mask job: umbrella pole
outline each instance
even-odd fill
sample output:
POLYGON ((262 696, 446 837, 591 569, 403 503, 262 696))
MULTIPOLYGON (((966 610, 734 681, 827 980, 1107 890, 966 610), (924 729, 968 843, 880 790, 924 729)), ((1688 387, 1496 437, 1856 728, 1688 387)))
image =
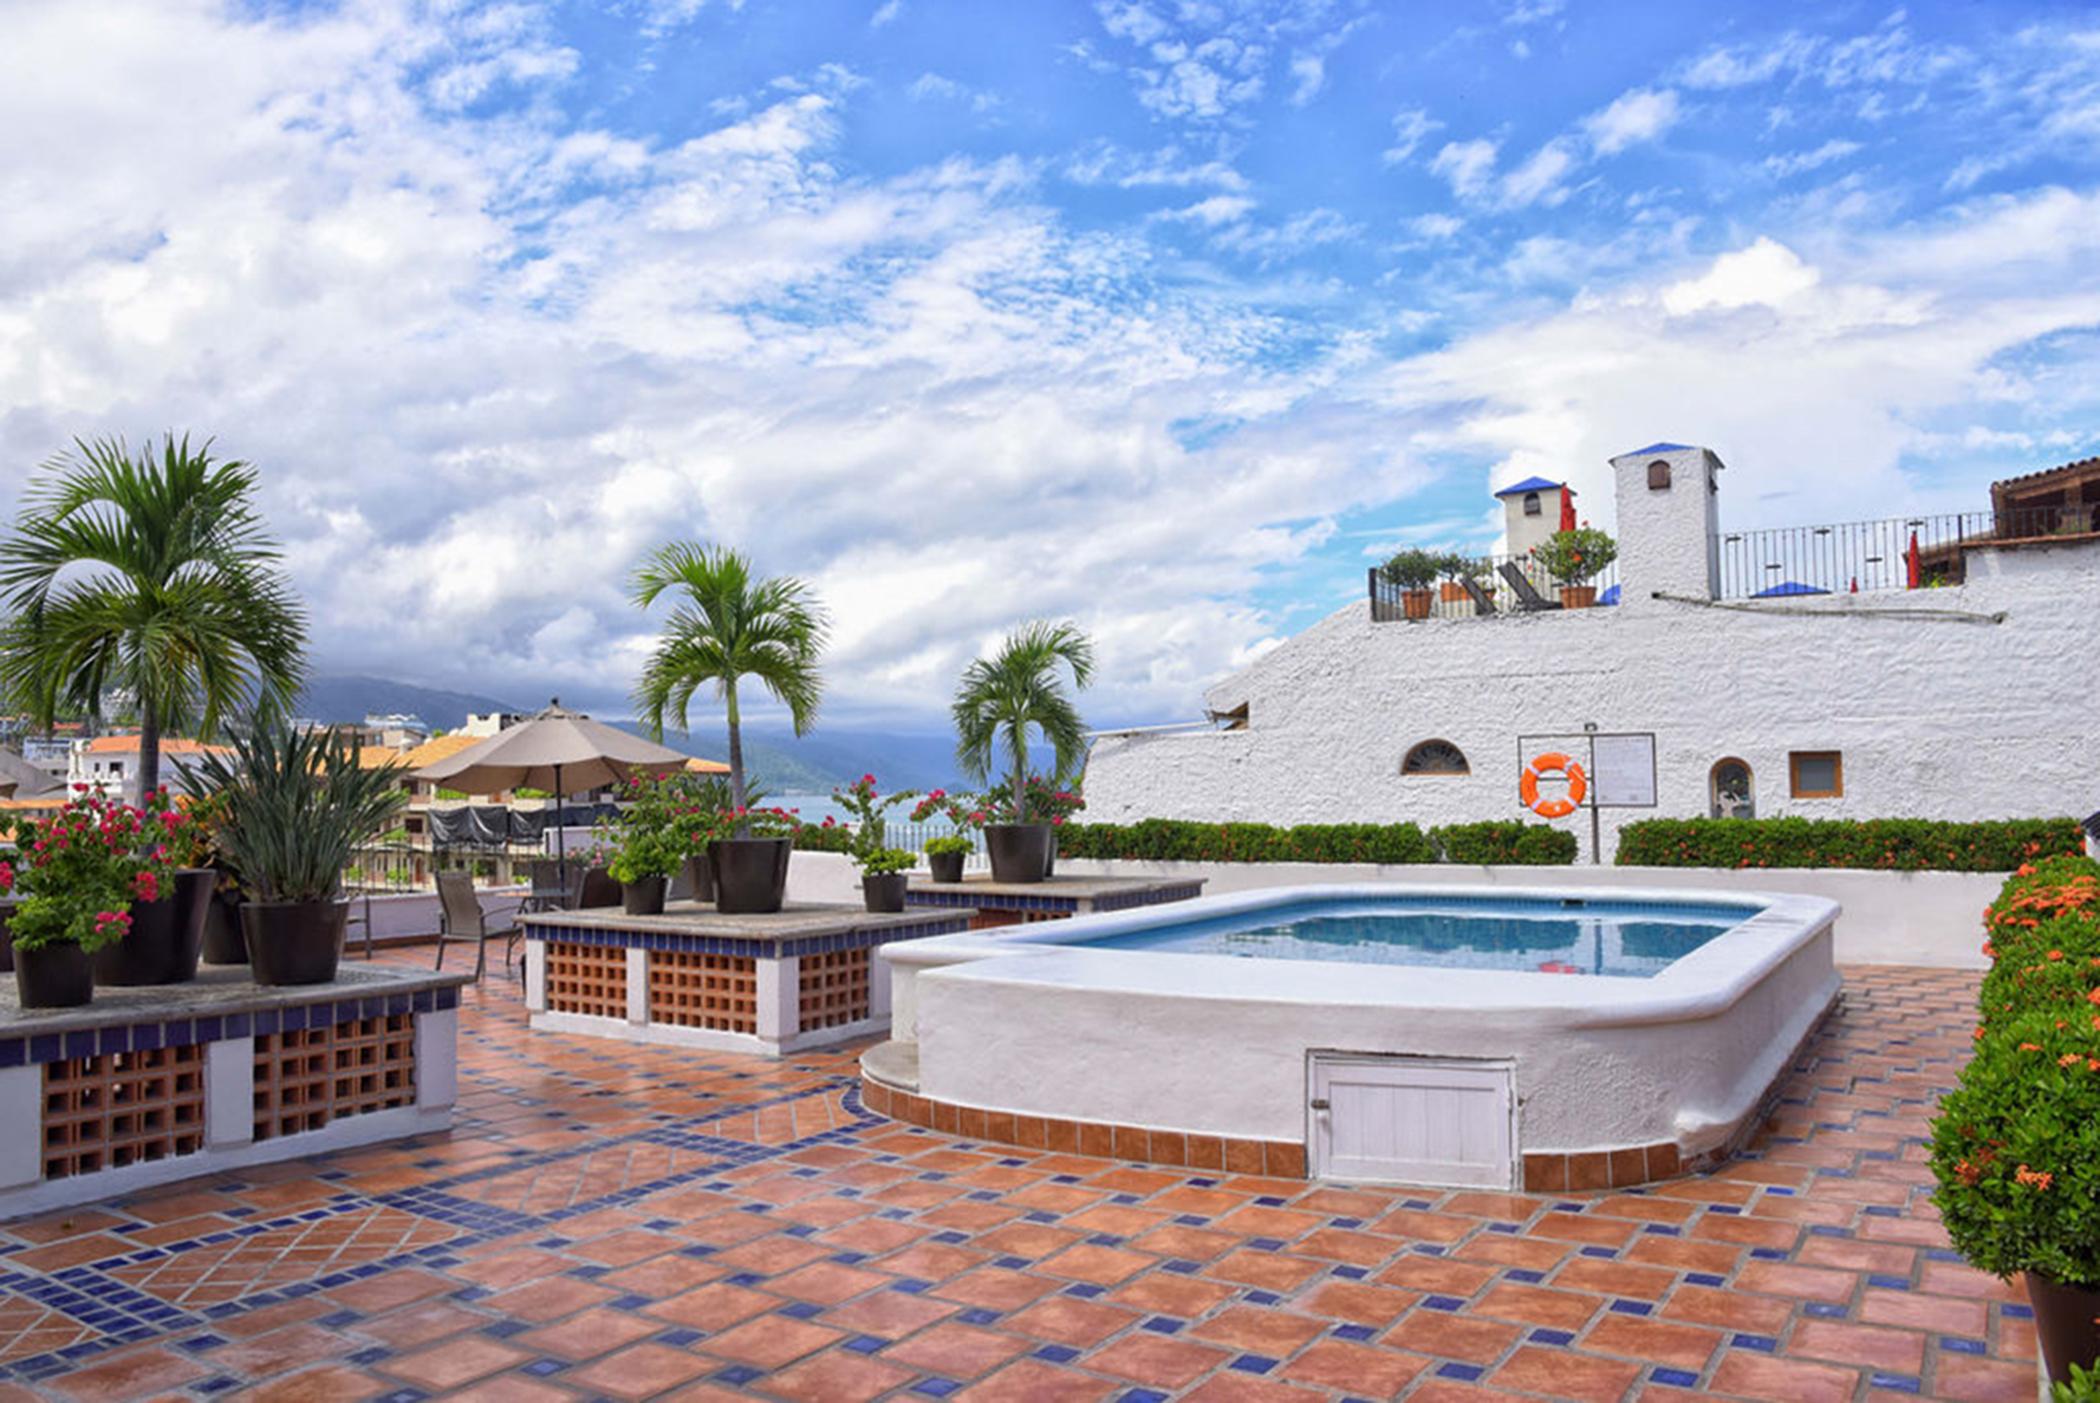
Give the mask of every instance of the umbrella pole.
POLYGON ((565 816, 561 777, 561 766, 557 763, 554 767, 556 810, 555 814, 557 833, 557 881, 565 894, 567 889, 565 854, 565 816))

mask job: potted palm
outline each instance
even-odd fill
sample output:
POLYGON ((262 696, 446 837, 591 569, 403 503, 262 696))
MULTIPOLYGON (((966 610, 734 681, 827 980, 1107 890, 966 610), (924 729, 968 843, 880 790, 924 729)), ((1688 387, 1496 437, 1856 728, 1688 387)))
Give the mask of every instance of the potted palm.
POLYGON ((1429 586, 1447 571, 1448 555, 1417 548, 1411 548, 1394 553, 1380 568, 1381 577, 1400 590, 1403 615, 1408 621, 1419 621, 1430 616, 1434 599, 1429 586))
POLYGON ((1598 590, 1590 581, 1616 559, 1616 544, 1612 537, 1603 531, 1584 525, 1575 529, 1559 531, 1533 549, 1534 558, 1558 584, 1560 601, 1565 609, 1589 608, 1595 605, 1598 590))
POLYGON ((805 734, 813 723, 821 700, 820 658, 827 628, 823 611, 802 581, 786 577, 755 579, 748 559, 734 550, 673 542, 662 547, 636 571, 631 591, 636 605, 646 610, 668 593, 678 601, 636 688, 636 709, 654 737, 660 739, 667 720, 686 731, 690 698, 700 687, 711 685, 723 702, 727 724, 732 833, 709 843, 716 907, 725 912, 776 912, 783 902, 794 823, 754 810, 748 789, 741 737, 740 684, 749 677, 787 708, 796 734, 805 734))
POLYGON ((1085 750, 1085 727, 1062 679, 1068 668, 1075 689, 1089 685, 1093 662, 1091 640, 1073 624, 1037 621, 1008 637, 992 658, 975 660, 963 673, 951 710, 958 732, 957 761, 971 777, 988 782, 1001 749, 1010 763, 1007 802, 996 811, 1004 821, 987 823, 983 831, 995 881, 1036 882, 1045 878, 1054 855, 1054 828, 1049 822, 1033 821, 1026 808, 1029 733, 1033 728, 1052 747, 1058 773, 1077 771, 1085 750))
POLYGON ((273 717, 259 718, 234 740, 231 759, 208 753, 199 764, 199 775, 223 795, 224 813, 217 841, 241 879, 248 900, 241 910, 244 938, 255 982, 265 985, 298 985, 331 982, 335 977, 346 927, 347 903, 342 894, 343 874, 357 845, 387 828, 407 798, 392 770, 359 768, 355 742, 340 730, 300 731, 273 717))
POLYGON ((141 809, 78 792, 62 809, 19 835, 24 842, 12 861, 0 863, 0 890, 20 897, 9 924, 13 940, 14 967, 21 1003, 26 1007, 73 1007, 92 1000, 94 954, 123 939, 133 924, 133 901, 154 898, 171 873, 163 850, 141 809))
POLYGON ((39 724, 49 725, 61 709, 98 718, 105 695, 134 697, 139 727, 138 795, 150 796, 160 788, 160 738, 171 727, 191 728, 208 738, 225 715, 252 696, 264 710, 287 711, 302 685, 305 620, 252 504, 258 476, 247 463, 213 461, 209 443, 198 449, 167 434, 158 449, 134 456, 121 439, 80 443, 48 464, 25 491, 17 527, 0 547, 0 586, 9 620, 0 632, 0 687, 39 724))

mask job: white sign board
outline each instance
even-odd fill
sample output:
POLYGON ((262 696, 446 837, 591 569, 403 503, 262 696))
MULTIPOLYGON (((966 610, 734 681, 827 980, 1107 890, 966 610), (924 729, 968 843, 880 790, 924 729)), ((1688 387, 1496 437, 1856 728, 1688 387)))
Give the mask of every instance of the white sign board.
POLYGON ((1590 777, 1594 790, 1594 803, 1599 807, 1654 807, 1658 803, 1656 773, 1655 737, 1646 733, 1598 734, 1592 740, 1594 767, 1590 777))

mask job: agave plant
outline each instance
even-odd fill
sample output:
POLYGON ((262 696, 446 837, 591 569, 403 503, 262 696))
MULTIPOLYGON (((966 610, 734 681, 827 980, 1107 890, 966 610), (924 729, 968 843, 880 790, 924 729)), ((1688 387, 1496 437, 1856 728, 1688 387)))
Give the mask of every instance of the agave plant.
POLYGON ((320 902, 337 898, 353 849, 387 828, 406 799, 396 771, 388 767, 359 768, 355 739, 341 730, 301 731, 278 719, 265 717, 234 738, 231 758, 207 752, 195 769, 203 788, 215 791, 223 812, 217 842, 251 898, 264 903, 320 902))

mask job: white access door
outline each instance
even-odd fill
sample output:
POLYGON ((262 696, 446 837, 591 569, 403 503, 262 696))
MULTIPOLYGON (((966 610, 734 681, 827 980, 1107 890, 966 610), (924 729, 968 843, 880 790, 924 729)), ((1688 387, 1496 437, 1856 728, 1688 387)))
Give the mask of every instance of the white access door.
POLYGON ((1505 1188, 1515 1187, 1513 1066, 1506 1062, 1312 1053, 1310 1061, 1309 1132, 1314 1177, 1370 1182, 1505 1188))

